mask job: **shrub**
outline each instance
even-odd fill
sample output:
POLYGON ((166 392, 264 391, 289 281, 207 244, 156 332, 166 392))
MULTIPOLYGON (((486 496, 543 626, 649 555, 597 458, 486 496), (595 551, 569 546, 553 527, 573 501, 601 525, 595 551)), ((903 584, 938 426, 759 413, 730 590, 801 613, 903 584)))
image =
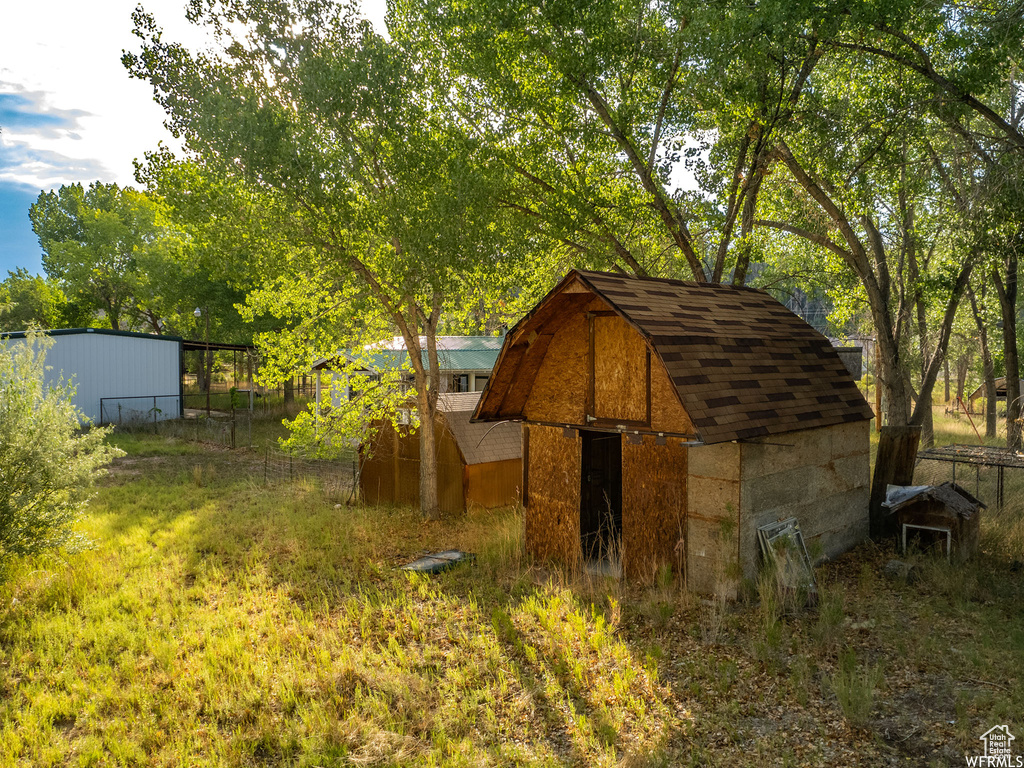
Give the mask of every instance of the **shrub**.
POLYGON ((14 558, 60 550, 71 551, 85 543, 83 538, 73 532, 72 527, 89 500, 91 486, 109 460, 122 452, 103 443, 109 429, 80 430, 79 414, 70 400, 75 390, 70 383, 62 381, 49 385, 44 382, 44 355, 53 342, 31 333, 25 341, 0 340, 0 580, 14 558))

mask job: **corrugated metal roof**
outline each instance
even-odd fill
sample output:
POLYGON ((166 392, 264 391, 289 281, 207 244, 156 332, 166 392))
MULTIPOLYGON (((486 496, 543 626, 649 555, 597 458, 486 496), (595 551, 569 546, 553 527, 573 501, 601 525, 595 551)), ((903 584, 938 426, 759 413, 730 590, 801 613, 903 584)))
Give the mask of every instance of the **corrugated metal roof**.
POLYGON ((906 506, 924 500, 934 500, 945 506, 948 510, 968 520, 981 508, 986 508, 985 504, 976 498, 965 489, 954 483, 948 481, 936 486, 904 486, 886 485, 886 499, 882 504, 892 512, 896 512, 906 506))
MULTIPOLYGON (((57 329, 41 330, 37 333, 48 336, 65 336, 87 334, 151 339, 160 341, 183 342, 181 337, 169 335, 161 335, 149 333, 119 330, 104 328, 70 328, 66 329, 57 329)), ((0 337, 14 339, 25 339, 30 332, 24 331, 6 331, 0 330, 0 337)))
MULTIPOLYGON (((704 442, 714 443, 869 419, 873 413, 829 341, 767 293, 749 288, 574 270, 508 335, 502 355, 518 367, 523 355, 506 355, 511 347, 527 345, 526 331, 549 321, 553 312, 540 308, 560 301, 569 306, 580 291, 600 297, 639 332, 663 362, 683 406, 704 442), (565 293, 570 284, 577 293, 565 293)), ((506 392, 493 391, 490 384, 502 376, 500 366, 484 393, 475 418, 494 420, 523 417, 502 408, 506 392)))
MULTIPOLYGON (((496 363, 504 338, 491 336, 442 336, 437 338, 438 362, 441 371, 490 371, 496 363)), ((364 360, 368 370, 380 370, 402 367, 409 357, 403 339, 397 336, 393 341, 369 345, 362 351, 350 350, 338 353, 350 360, 364 360)), ((329 368, 336 357, 319 360, 314 365, 315 369, 329 368)), ((428 366, 428 355, 425 349, 420 353, 424 366, 428 366)), ((421 343, 425 348, 426 340, 421 338, 421 343)))

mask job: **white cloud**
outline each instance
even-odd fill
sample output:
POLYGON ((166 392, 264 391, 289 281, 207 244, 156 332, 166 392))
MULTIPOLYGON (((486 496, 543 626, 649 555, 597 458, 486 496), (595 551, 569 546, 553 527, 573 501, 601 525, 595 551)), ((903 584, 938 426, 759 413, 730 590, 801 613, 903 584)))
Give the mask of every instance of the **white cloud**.
MULTIPOLYGON (((78 181, 115 181, 122 184, 134 184, 132 162, 162 141, 172 147, 180 146, 163 126, 164 113, 153 100, 149 84, 130 78, 119 60, 124 50, 137 50, 140 41, 132 35, 131 14, 139 0, 105 0, 99 3, 85 3, 80 0, 49 0, 45 2, 10 3, 4 10, 4 24, 0 26, 0 93, 21 99, 14 106, 25 110, 4 126, 0 109, 0 180, 19 181, 40 188, 78 181)), ((184 0, 143 0, 143 4, 164 30, 164 39, 180 42, 193 49, 209 46, 209 37, 186 21, 184 0)), ((379 29, 383 29, 385 0, 366 3, 366 14, 379 29)))

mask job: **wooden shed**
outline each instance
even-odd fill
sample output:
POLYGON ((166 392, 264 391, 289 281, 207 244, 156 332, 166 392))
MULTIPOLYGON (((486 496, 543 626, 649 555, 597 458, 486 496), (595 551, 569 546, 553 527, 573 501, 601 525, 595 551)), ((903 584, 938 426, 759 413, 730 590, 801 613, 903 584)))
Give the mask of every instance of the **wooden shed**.
MULTIPOLYGON (((521 428, 518 423, 508 422, 496 425, 471 423, 470 419, 480 399, 480 392, 439 394, 435 436, 438 464, 439 500, 442 511, 454 514, 474 507, 491 508, 518 503, 523 474, 521 428)), ((419 474, 420 440, 418 430, 400 427, 397 431, 390 424, 377 426, 375 443, 360 450, 360 489, 363 500, 371 504, 400 504, 417 505, 419 501, 419 474)))
POLYGON ((535 556, 576 564, 614 553, 627 577, 649 581, 665 564, 673 567, 695 591, 734 594, 741 576, 754 577, 758 563, 757 526, 796 516, 812 554, 835 556, 868 536, 870 409, 829 341, 766 293, 754 289, 573 270, 508 335, 473 420, 523 422, 523 480, 527 549, 535 556))
POLYGON ((925 549, 935 547, 949 558, 966 560, 976 552, 979 544, 981 511, 986 505, 959 485, 950 481, 937 486, 888 486, 884 505, 895 518, 896 528, 905 552, 910 541, 925 549))

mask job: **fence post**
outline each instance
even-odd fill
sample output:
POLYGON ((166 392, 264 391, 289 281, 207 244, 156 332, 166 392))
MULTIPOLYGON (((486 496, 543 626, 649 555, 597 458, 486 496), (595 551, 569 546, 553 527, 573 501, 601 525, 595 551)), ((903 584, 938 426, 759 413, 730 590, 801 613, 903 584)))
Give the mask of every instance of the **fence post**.
POLYGON ((157 406, 156 401, 157 399, 155 395, 153 398, 153 408, 152 410, 153 414, 154 434, 158 434, 157 421, 157 406))
POLYGON ((234 403, 232 400, 232 407, 231 416, 232 416, 230 429, 231 443, 231 449, 235 449, 236 445, 236 441, 235 439, 236 433, 235 410, 234 403))
POLYGON ((121 415, 122 407, 120 403, 118 403, 118 423, 119 427, 122 423, 122 420, 121 415))

